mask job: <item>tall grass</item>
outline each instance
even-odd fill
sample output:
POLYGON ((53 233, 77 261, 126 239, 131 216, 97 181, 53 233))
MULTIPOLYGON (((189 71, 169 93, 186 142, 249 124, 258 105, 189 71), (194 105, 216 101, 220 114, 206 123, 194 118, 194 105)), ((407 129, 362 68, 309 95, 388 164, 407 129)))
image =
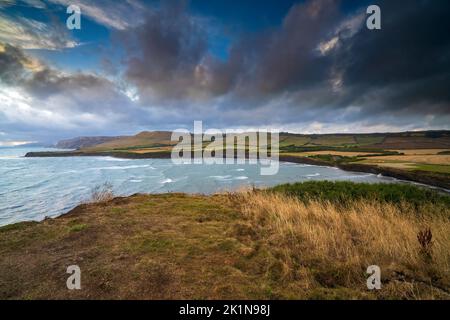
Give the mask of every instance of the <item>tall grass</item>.
POLYGON ((280 278, 292 281, 302 276, 308 287, 323 286, 364 288, 366 277, 365 273, 368 266, 377 265, 381 267, 385 282, 397 281, 399 277, 410 283, 421 283, 437 288, 449 289, 450 259, 450 219, 444 215, 431 216, 421 212, 422 208, 404 203, 400 205, 387 202, 360 200, 350 200, 345 207, 333 201, 313 198, 308 201, 291 195, 266 191, 249 191, 232 195, 231 200, 239 206, 248 226, 254 230, 259 242, 275 255, 282 265, 280 278))

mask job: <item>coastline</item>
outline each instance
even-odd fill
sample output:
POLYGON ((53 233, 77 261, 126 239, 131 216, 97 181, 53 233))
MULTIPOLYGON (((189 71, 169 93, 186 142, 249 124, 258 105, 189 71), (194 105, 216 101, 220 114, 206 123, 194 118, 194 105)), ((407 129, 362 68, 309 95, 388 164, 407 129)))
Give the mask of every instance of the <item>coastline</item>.
MULTIPOLYGON (((394 168, 382 167, 356 163, 334 163, 305 157, 285 156, 281 155, 278 161, 293 163, 332 167, 338 168, 345 171, 367 173, 386 176, 400 180, 417 183, 436 188, 443 189, 448 192, 450 189, 450 180, 447 175, 424 171, 410 171, 394 168)), ((43 152, 28 152, 24 157, 30 158, 35 157, 74 157, 83 156, 87 157, 91 156, 110 157, 126 159, 170 159, 172 153, 168 152, 136 153, 115 151, 95 152, 72 151, 47 151, 43 152)))
POLYGON ((338 164, 329 163, 324 161, 316 160, 308 158, 302 158, 289 156, 287 157, 280 157, 280 161, 303 164, 307 164, 332 167, 335 167, 345 171, 367 173, 386 176, 400 180, 422 184, 431 187, 442 189, 446 191, 450 190, 450 181, 443 176, 431 172, 419 171, 420 172, 402 170, 393 168, 370 166, 370 165, 354 163, 338 164))

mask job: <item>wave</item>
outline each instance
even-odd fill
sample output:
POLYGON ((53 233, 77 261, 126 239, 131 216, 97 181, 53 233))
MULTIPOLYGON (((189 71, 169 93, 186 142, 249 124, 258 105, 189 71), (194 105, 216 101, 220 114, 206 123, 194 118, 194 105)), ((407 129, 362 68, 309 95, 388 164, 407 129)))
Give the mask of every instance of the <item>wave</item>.
POLYGON ((207 178, 212 178, 218 180, 228 180, 233 177, 231 175, 227 175, 221 176, 222 175, 217 175, 215 176, 210 176, 207 178))
POLYGON ((124 162, 131 161, 127 159, 123 159, 111 157, 97 157, 96 159, 107 161, 120 162, 124 162))
POLYGON ((310 174, 304 176, 306 177, 314 177, 321 176, 321 174, 319 173, 313 173, 315 174, 310 174))
POLYGON ((374 177, 374 175, 372 174, 363 174, 359 175, 351 175, 353 176, 347 175, 336 177, 340 180, 348 180, 359 179, 363 178, 374 177))

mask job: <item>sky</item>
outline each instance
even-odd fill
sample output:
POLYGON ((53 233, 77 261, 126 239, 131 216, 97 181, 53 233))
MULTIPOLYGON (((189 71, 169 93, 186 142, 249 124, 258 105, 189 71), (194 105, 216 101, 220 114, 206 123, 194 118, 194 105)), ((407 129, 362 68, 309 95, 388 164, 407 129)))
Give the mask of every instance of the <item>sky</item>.
POLYGON ((95 0, 0 0, 0 147, 28 142, 53 143, 61 139, 97 135, 131 135, 142 131, 192 129, 194 119, 203 121, 205 129, 250 129, 261 128, 303 133, 350 133, 450 129, 450 2, 446 0, 404 0, 242 0, 238 1, 220 0, 161 1, 127 0, 119 1, 95 0), (377 4, 381 10, 381 30, 369 30, 366 26, 367 6, 377 4), (81 10, 81 29, 69 30, 66 25, 67 6, 76 4, 81 10))

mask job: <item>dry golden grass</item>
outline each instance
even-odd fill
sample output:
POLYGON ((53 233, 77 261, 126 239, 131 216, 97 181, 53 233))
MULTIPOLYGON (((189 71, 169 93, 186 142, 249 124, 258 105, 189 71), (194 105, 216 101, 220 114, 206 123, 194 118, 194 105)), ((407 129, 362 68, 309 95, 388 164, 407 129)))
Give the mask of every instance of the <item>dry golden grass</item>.
POLYGON ((164 147, 147 148, 137 149, 132 149, 128 151, 128 152, 140 154, 150 153, 165 152, 170 152, 172 149, 172 147, 168 146, 164 147))
POLYGON ((406 204, 398 205, 384 203, 359 201, 343 207, 326 202, 312 201, 306 204, 296 199, 284 195, 264 192, 246 192, 232 196, 232 200, 241 204, 241 210, 247 221, 256 231, 269 248, 278 248, 282 262, 282 276, 289 279, 303 278, 308 287, 327 286, 353 288, 361 286, 362 275, 371 264, 381 266, 385 287, 384 293, 411 298, 424 298, 424 296, 411 297, 411 291, 418 284, 428 284, 431 291, 449 294, 450 254, 450 221, 448 216, 428 216, 425 208, 414 209, 406 204), (432 241, 424 247, 418 240, 418 234, 429 229, 432 233, 432 241), (302 269, 304 274, 298 274, 302 269), (400 286, 399 280, 403 281, 400 286))
POLYGON ((448 151, 450 151, 447 149, 414 149, 410 150, 393 150, 400 153, 404 153, 406 155, 436 155, 441 152, 448 151))
POLYGON ((379 161, 381 162, 386 161, 399 161, 413 163, 431 164, 446 165, 450 165, 450 155, 425 155, 409 155, 387 156, 379 156, 370 158, 370 161, 376 162, 379 161))
POLYGON ((313 151, 311 152, 307 152, 287 153, 283 153, 283 155, 293 156, 297 156, 306 157, 316 155, 328 155, 345 156, 350 157, 357 156, 361 156, 361 157, 374 154, 374 152, 353 152, 333 151, 313 151))
POLYGON ((379 160, 375 161, 370 159, 367 159, 360 162, 360 163, 378 166, 381 167, 409 170, 414 169, 417 165, 413 163, 403 162, 383 162, 379 160))

